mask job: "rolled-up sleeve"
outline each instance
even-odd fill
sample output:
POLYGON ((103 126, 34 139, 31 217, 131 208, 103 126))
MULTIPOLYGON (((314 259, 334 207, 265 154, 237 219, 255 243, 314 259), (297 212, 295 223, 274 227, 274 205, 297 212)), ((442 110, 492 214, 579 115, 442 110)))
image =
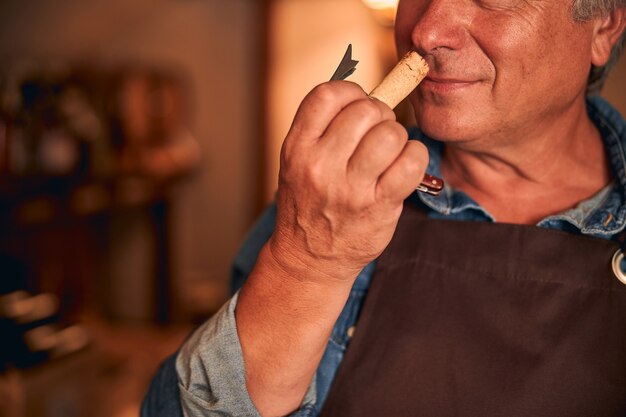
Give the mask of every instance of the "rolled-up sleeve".
MULTIPOLYGON (((260 415, 252 402, 246 388, 245 379, 245 369, 241 347, 238 337, 234 313, 237 301, 237 294, 227 302, 220 311, 198 329, 187 341, 179 352, 176 362, 176 367, 179 383, 181 406, 186 417, 217 416, 255 417, 260 415)), ((290 415, 294 417, 311 417, 317 414, 315 404, 316 395, 315 388, 315 381, 313 381, 303 401, 301 409, 290 415)))
POLYGON ((242 416, 259 416, 258 412, 251 401, 247 392, 245 382, 245 370, 240 343, 238 339, 234 317, 237 294, 221 308, 221 310, 199 328, 185 343, 179 353, 176 364, 182 407, 186 416, 191 417, 211 415, 242 416))
MULTIPOLYGON (((231 289, 235 295, 213 316, 195 331, 178 352, 175 364, 180 403, 183 414, 187 417, 212 416, 253 417, 260 416, 249 396, 245 381, 245 366, 235 318, 238 291, 253 268, 260 251, 271 235, 275 227, 276 207, 273 203, 264 212, 249 233, 234 260, 231 279, 231 289)), ((316 404, 316 384, 313 380, 299 410, 290 415, 290 417, 313 417, 318 414, 316 404)))

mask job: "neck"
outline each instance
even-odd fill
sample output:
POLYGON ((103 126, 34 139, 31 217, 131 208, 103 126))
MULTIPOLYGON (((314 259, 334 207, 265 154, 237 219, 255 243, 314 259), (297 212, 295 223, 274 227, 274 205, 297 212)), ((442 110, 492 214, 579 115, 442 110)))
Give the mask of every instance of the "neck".
POLYGON ((442 164, 442 173, 448 184, 467 193, 495 217, 497 221, 524 224, 535 224, 544 217, 575 207, 579 202, 592 196, 610 182, 610 173, 603 144, 599 133, 586 112, 584 99, 559 117, 532 130, 525 130, 525 134, 514 136, 508 133, 506 137, 493 137, 469 143, 447 145, 442 164))

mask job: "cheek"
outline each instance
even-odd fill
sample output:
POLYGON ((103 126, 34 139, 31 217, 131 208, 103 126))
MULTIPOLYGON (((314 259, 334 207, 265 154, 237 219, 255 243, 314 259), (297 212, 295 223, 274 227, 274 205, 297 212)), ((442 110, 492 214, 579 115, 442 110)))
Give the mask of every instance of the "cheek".
POLYGON ((590 39, 588 31, 582 25, 571 22, 567 16, 560 15, 523 20, 521 24, 513 25, 503 22, 475 22, 486 30, 477 30, 476 40, 494 67, 494 76, 493 92, 496 100, 503 100, 509 104, 517 102, 531 102, 539 107, 553 98, 566 102, 577 96, 585 86, 590 64, 590 39))
POLYGON ((522 82, 531 77, 534 70, 546 52, 546 43, 536 38, 529 27, 514 25, 505 19, 499 20, 477 20, 473 22, 474 39, 492 66, 494 79, 494 84, 515 81, 522 82))
POLYGON ((492 76, 488 100, 488 105, 494 118, 504 123, 520 118, 522 113, 527 113, 530 107, 535 107, 545 93, 541 90, 547 89, 552 82, 553 72, 546 60, 550 55, 549 46, 549 34, 545 33, 538 37, 537 27, 532 28, 528 25, 513 25, 509 22, 476 22, 482 29, 475 31, 475 39, 481 50, 491 66, 492 76))

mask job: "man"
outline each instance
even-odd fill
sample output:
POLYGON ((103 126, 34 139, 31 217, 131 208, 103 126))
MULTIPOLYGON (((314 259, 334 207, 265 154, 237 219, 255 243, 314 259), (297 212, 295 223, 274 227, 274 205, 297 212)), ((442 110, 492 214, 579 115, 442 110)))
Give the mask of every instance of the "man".
POLYGON ((407 135, 386 105, 371 99, 356 85, 341 81, 319 85, 304 99, 283 146, 277 206, 266 214, 235 262, 235 286, 246 284, 226 306, 187 341, 176 357, 176 373, 171 360, 162 370, 144 404, 145 416, 159 408, 159 389, 172 391, 177 376, 184 415, 284 416, 616 416, 626 415, 626 288, 619 280, 624 274, 610 260, 619 253, 626 221, 626 123, 616 111, 598 98, 586 100, 586 89, 600 86, 610 60, 616 60, 626 24, 625 0, 400 0, 396 25, 398 54, 414 49, 430 64, 430 74, 410 96, 420 130, 407 135), (426 170, 445 179, 446 187, 438 198, 414 193, 426 170))

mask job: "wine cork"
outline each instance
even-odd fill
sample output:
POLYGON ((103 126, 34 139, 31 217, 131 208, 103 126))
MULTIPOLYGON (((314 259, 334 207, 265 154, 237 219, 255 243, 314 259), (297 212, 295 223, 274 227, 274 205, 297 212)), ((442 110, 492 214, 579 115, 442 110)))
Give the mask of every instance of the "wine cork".
POLYGON ((383 102, 393 109, 406 97, 411 93, 426 76, 429 70, 428 65, 424 59, 415 51, 410 51, 405 55, 377 87, 370 93, 370 97, 373 97, 383 102))

